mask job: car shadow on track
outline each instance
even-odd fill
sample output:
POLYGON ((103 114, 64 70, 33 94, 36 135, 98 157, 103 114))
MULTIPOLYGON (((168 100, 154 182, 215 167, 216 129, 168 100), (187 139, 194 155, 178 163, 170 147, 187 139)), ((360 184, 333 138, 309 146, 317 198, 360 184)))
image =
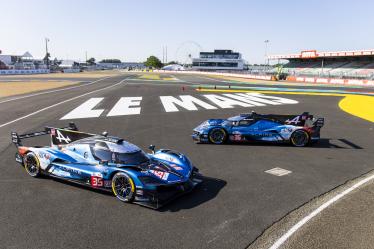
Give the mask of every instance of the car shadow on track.
MULTIPOLYGON (((200 205, 206 202, 215 198, 223 187, 228 183, 224 180, 208 177, 202 176, 199 178, 204 181, 194 189, 194 190, 187 194, 181 196, 171 201, 164 206, 156 210, 162 212, 177 212, 184 209, 190 209, 200 205)), ((52 180, 59 183, 90 191, 101 194, 109 196, 114 197, 112 192, 94 188, 65 180, 48 176, 43 175, 39 178, 47 180, 52 180)))
POLYGON ((313 144, 313 147, 320 148, 324 148, 343 149, 363 149, 362 147, 346 139, 339 139, 321 138, 318 143, 313 144))
MULTIPOLYGON (((322 148, 343 149, 364 149, 364 148, 348 140, 343 138, 340 139, 322 138, 320 140, 309 145, 303 148, 322 148)), ((264 146, 271 147, 295 147, 289 143, 266 142, 264 141, 257 141, 253 142, 249 141, 247 142, 228 142, 224 144, 210 144, 202 143, 198 145, 202 146, 200 145, 211 146, 255 146, 260 147, 264 146)))
POLYGON ((215 178, 207 177, 202 177, 203 182, 198 186, 191 192, 178 198, 167 204, 159 209, 160 212, 177 212, 181 210, 194 208, 198 206, 215 198, 221 190, 223 188, 226 186, 227 182, 223 180, 215 178))
POLYGON ((88 185, 85 185, 70 181, 45 175, 40 175, 39 178, 47 180, 55 181, 55 182, 71 186, 76 188, 90 191, 101 194, 110 196, 114 196, 112 192, 111 191, 107 191, 100 189, 94 188, 88 185))

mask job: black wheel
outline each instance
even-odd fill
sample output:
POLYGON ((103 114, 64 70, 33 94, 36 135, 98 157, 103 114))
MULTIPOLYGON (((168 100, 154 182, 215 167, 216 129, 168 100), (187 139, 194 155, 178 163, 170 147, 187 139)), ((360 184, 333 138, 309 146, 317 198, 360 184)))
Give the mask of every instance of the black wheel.
POLYGON ((308 133, 306 131, 302 130, 297 130, 293 132, 291 136, 291 144, 297 147, 304 147, 308 145, 309 143, 310 137, 308 133))
POLYGON ((38 177, 40 174, 40 164, 39 160, 35 154, 36 153, 30 152, 28 153, 27 153, 24 159, 24 167, 26 171, 30 176, 34 177, 38 177))
POLYGON ((134 200, 135 196, 135 186, 133 180, 127 174, 122 172, 118 172, 113 176, 112 181, 112 190, 115 196, 120 200, 124 202, 131 202, 134 200))
POLYGON ((209 133, 209 140, 211 143, 218 144, 222 144, 226 141, 227 135, 225 130, 221 128, 213 128, 209 133))

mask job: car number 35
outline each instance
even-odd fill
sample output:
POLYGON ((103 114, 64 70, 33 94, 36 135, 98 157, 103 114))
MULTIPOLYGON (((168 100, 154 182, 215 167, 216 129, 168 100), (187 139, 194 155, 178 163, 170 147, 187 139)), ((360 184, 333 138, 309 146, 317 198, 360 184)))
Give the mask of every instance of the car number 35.
POLYGON ((95 176, 91 176, 91 186, 96 187, 102 187, 103 185, 103 179, 101 177, 95 176))

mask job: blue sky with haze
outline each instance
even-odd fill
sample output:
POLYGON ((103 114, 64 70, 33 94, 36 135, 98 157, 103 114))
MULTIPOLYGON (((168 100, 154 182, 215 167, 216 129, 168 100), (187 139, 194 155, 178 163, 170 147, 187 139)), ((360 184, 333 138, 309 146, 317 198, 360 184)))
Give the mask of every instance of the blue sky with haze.
POLYGON ((182 1, 174 0, 145 0, 141 1, 113 0, 60 0, 0 0, 0 49, 5 54, 21 54, 27 50, 36 57, 42 57, 44 53, 44 37, 48 37, 50 41, 49 46, 52 57, 64 58, 84 59, 86 50, 89 57, 101 58, 118 58, 124 61, 144 61, 151 53, 162 59, 162 46, 168 45, 168 59, 173 60, 177 57, 183 57, 189 50, 193 53, 199 49, 192 43, 184 43, 188 41, 195 41, 206 51, 217 49, 231 49, 241 52, 244 58, 251 63, 260 63, 264 61, 264 40, 270 40, 269 54, 290 53, 313 49, 328 51, 370 49, 374 48, 374 1, 366 0, 316 0, 312 1, 294 0, 279 1, 275 0, 262 1, 236 0, 229 1, 197 0, 182 1))

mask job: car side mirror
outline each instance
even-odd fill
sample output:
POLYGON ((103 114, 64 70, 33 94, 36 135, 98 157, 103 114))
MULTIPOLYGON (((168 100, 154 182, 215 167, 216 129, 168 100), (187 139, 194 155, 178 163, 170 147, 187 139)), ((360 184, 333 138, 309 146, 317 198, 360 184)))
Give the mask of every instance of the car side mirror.
POLYGON ((155 145, 150 145, 149 148, 152 152, 154 155, 155 153, 155 145))

